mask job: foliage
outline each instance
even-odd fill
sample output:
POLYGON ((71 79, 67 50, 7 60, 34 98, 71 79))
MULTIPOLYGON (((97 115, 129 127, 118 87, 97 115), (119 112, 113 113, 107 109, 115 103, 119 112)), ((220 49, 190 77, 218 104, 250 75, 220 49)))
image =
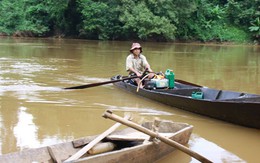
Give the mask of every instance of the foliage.
POLYGON ((16 1, 15 0, 11 1, 12 0, 6 1, 2 0, 0 3, 0 13, 1 17, 0 22, 0 31, 1 33, 5 33, 9 34, 13 32, 13 31, 19 23, 19 20, 24 16, 18 13, 21 13, 23 9, 19 6, 21 6, 21 2, 20 1, 16 3, 16 1), (13 12, 16 11, 18 12, 13 12))
POLYGON ((255 39, 260 39, 260 18, 258 17, 253 21, 251 22, 251 26, 249 28, 250 32, 252 32, 255 39))
POLYGON ((184 21, 184 25, 182 24, 185 28, 184 30, 179 32, 179 37, 185 39, 192 39, 204 41, 208 41, 216 39, 212 32, 218 28, 219 24, 224 25, 224 21, 225 17, 224 13, 223 8, 218 5, 215 6, 214 4, 210 3, 205 0, 201 0, 196 2, 197 9, 193 12, 191 16, 186 19, 186 21, 184 21))
POLYGON ((113 32, 117 31, 118 25, 118 21, 116 15, 117 15, 115 10, 111 7, 109 3, 98 1, 100 2, 95 2, 91 0, 81 0, 79 4, 80 4, 79 12, 82 14, 83 23, 82 21, 80 33, 81 35, 89 38, 96 39, 106 40, 112 38, 116 38, 118 34, 113 32))
POLYGON ((1 16, 0 23, 0 31, 9 34, 13 33, 17 31, 29 31, 37 35, 45 34, 51 30, 55 28, 55 30, 61 28, 65 22, 63 20, 63 13, 66 8, 68 2, 61 0, 55 0, 57 1, 49 0, 25 0, 21 1, 7 0, 2 0, 0 3, 0 8, 1 8, 0 12, 1 16))
POLYGON ((260 21, 259 23, 260 13, 259 8, 260 4, 260 0, 241 0, 237 1, 233 0, 165 0, 22 0, 18 1, 10 0, 0 0, 0 34, 5 33, 9 35, 19 32, 30 32, 37 36, 60 35, 68 36, 72 35, 80 38, 106 40, 123 40, 134 39, 164 41, 181 40, 219 41, 237 41, 242 42, 252 40, 259 40, 260 30, 260 21))
MULTIPOLYGON (((149 4, 147 5, 145 1, 140 1, 137 3, 131 3, 133 4, 129 5, 133 7, 128 7, 123 5, 124 10, 122 14, 120 15, 119 19, 123 25, 124 32, 125 31, 129 31, 130 34, 135 36, 137 38, 145 40, 150 39, 156 38, 160 40, 163 39, 169 40, 173 40, 176 29, 175 25, 173 24, 172 23, 170 17, 175 15, 170 13, 166 13, 169 15, 160 16, 163 11, 155 10, 154 7, 151 9, 149 8, 149 4)), ((152 2, 150 2, 154 4, 156 3, 152 2)))
POLYGON ((254 37, 258 37, 259 33, 259 28, 258 30, 257 26, 259 27, 260 26, 257 21, 258 18, 259 20, 260 14, 259 8, 260 6, 260 1, 258 0, 248 0, 240 1, 228 0, 228 4, 226 6, 226 14, 230 23, 240 27, 245 30, 248 34, 251 34, 251 37, 256 38, 254 37))

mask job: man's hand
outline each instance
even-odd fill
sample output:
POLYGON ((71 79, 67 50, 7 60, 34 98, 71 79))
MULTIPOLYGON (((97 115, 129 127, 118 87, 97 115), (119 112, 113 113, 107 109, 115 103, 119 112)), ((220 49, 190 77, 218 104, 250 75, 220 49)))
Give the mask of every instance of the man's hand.
POLYGON ((143 77, 141 76, 143 75, 138 72, 136 72, 136 75, 139 77, 143 77))

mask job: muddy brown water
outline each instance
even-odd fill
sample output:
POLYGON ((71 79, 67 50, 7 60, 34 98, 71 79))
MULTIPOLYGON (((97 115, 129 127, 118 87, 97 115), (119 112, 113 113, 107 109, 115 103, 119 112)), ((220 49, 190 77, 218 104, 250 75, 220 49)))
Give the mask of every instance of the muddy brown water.
MULTIPOLYGON (((112 75, 121 74, 126 75, 125 66, 125 60, 132 42, 72 40, 44 39, 24 39, 0 38, 0 148, 1 154, 49 145, 70 140, 88 135, 101 133, 115 123, 110 120, 105 119, 101 116, 107 108, 121 115, 125 112, 131 112, 146 119, 158 118, 188 123, 194 126, 193 134, 189 143, 189 148, 216 162, 259 162, 260 146, 260 130, 235 125, 184 111, 140 97, 134 95, 115 88, 112 84, 92 88, 77 90, 65 90, 61 88, 111 80, 112 75)), ((244 92, 260 94, 260 47, 244 45, 220 45, 188 44, 141 42, 144 52, 154 71, 164 71, 168 68, 173 69, 176 78, 192 82, 209 87, 244 92)), ((175 162, 198 162, 180 151, 176 151, 158 162, 162 163, 175 162)))

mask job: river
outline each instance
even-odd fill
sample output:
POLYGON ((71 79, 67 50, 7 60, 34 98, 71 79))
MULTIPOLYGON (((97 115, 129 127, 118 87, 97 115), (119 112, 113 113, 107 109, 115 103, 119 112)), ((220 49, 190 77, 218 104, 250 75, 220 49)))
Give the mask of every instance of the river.
MULTIPOLYGON (((116 74, 126 75, 125 66, 125 60, 131 45, 131 41, 96 41, 64 39, 4 38, 0 38, 0 134, 0 153, 2 154, 59 143, 85 136, 101 133, 115 123, 102 117, 105 110, 111 109, 118 113, 131 112, 146 119, 158 118, 188 123, 194 126, 193 134, 189 143, 189 148, 216 162, 259 162, 260 141, 260 130, 248 128, 205 117, 155 102, 123 91, 116 88, 111 84, 86 89, 74 90, 65 90, 61 88, 91 83, 107 81, 116 74)), ((213 88, 260 94, 260 47, 247 45, 197 44, 164 43, 150 42, 141 42, 143 52, 147 58, 153 70, 157 72, 164 71, 169 68, 173 70, 177 78, 213 88)), ((157 162, 161 163, 176 162, 197 162, 179 150, 157 162)))

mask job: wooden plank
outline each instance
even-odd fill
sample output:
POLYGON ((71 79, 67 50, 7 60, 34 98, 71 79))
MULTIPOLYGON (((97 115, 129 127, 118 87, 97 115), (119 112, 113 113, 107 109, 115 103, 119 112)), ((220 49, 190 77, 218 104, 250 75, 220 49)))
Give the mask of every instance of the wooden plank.
POLYGON ((96 136, 90 136, 78 139, 72 141, 74 147, 77 148, 85 145, 89 143, 95 139, 98 135, 94 135, 96 136))
MULTIPOLYGON (((107 136, 117 129, 121 124, 122 123, 117 123, 111 127, 103 133, 101 134, 97 137, 87 145, 80 150, 76 153, 66 160, 64 161, 66 162, 70 162, 76 160, 86 153, 89 150, 95 145, 98 143, 107 136)), ((125 119, 129 119, 130 118, 129 114, 128 116, 125 116, 125 119)))

